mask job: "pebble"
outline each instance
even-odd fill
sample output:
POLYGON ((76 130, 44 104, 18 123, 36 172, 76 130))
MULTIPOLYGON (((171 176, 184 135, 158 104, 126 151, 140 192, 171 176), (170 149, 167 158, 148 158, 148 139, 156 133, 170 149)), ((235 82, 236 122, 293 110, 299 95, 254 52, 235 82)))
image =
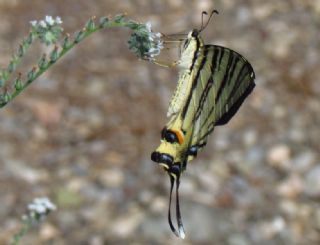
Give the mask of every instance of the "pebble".
POLYGON ((220 184, 218 178, 217 178, 211 174, 213 173, 207 172, 203 172, 200 177, 199 180, 199 181, 204 188, 209 192, 213 193, 217 192, 220 188, 220 184))
POLYGON ((214 7, 211 5, 213 5, 212 1, 208 0, 199 0, 198 2, 197 0, 197 5, 196 5, 199 12, 205 10, 210 10, 214 7))
POLYGON ((44 241, 49 241, 49 240, 54 238, 58 236, 59 234, 59 230, 54 226, 48 223, 43 223, 45 224, 41 225, 39 235, 41 240, 44 241))
POLYGON ((262 222, 260 225, 260 232, 262 233, 262 237, 267 240, 269 240, 273 238, 276 235, 280 233, 285 229, 286 225, 286 223, 282 216, 275 216, 274 219, 262 222))
MULTIPOLYGON (((247 153, 246 156, 246 160, 250 166, 261 166, 259 165, 263 164, 263 160, 265 152, 263 147, 256 145, 249 148, 247 153)), ((251 171, 252 173, 252 170, 251 171)))
POLYGON ((273 146, 268 152, 267 155, 267 160, 270 165, 276 168, 278 168, 282 170, 288 169, 290 166, 290 161, 289 163, 291 152, 290 148, 287 145, 283 144, 273 146))
POLYGON ((248 8, 244 6, 241 7, 240 6, 237 12, 237 22, 238 22, 237 24, 241 26, 241 25, 243 26, 247 25, 251 22, 252 18, 252 11, 248 8))
POLYGON ((245 131, 243 135, 243 140, 246 146, 252 146, 256 143, 257 139, 257 131, 255 130, 252 129, 245 131))
POLYGON ((231 234, 229 238, 228 237, 228 241, 227 244, 230 245, 250 245, 250 243, 243 234, 231 234))
POLYGON ((95 235, 91 237, 90 238, 88 242, 89 245, 103 245, 105 244, 103 240, 104 240, 102 236, 95 235))
POLYGON ((111 233, 116 237, 126 237, 134 232, 137 228, 141 222, 142 219, 144 215, 143 212, 135 209, 131 209, 133 210, 129 210, 129 212, 125 214, 119 215, 120 217, 114 220, 112 223, 111 233))
POLYGON ((319 198, 320 196, 320 162, 317 166, 313 168, 307 173, 305 177, 305 181, 304 192, 309 196, 316 198, 316 197, 319 198))
POLYGON ((187 177, 189 176, 183 176, 183 178, 181 178, 180 191, 182 193, 194 193, 198 188, 194 180, 193 182, 193 179, 187 177))
POLYGON ((219 151, 228 149, 229 145, 230 145, 230 141, 229 134, 226 132, 224 132, 223 128, 219 128, 219 132, 218 129, 216 133, 215 134, 214 146, 216 148, 214 149, 221 150, 219 151))
POLYGON ((107 187, 111 187, 116 188, 122 186, 124 183, 125 178, 124 174, 120 169, 116 168, 111 168, 103 171, 100 175, 100 179, 107 187))
POLYGON ((320 227, 320 209, 319 206, 315 212, 316 227, 319 231, 320 227))
POLYGON ((303 190, 303 182, 302 178, 298 175, 291 175, 277 186, 277 190, 278 194, 284 197, 289 198, 296 198, 303 190))
POLYGON ((151 210, 156 213, 161 214, 165 212, 166 212, 166 211, 168 204, 168 200, 166 198, 162 197, 155 197, 152 202, 151 205, 151 210))
POLYGON ((281 201, 279 205, 280 206, 280 210, 286 214, 287 215, 293 217, 298 213, 298 210, 299 208, 296 202, 292 200, 286 199, 285 199, 281 201))
POLYGON ((278 233, 284 230, 286 226, 286 223, 283 217, 279 216, 278 216, 276 217, 275 217, 271 224, 274 231, 274 232, 278 233))
POLYGON ((48 173, 44 170, 38 169, 34 167, 30 166, 28 166, 25 162, 17 160, 7 159, 5 163, 5 167, 8 175, 9 172, 15 179, 26 181, 27 183, 34 184, 38 183, 45 180, 49 177, 48 173))
POLYGON ((292 159, 291 164, 293 170, 300 173, 303 173, 308 170, 312 167, 313 163, 315 163, 316 157, 315 153, 311 151, 306 151, 299 154, 292 159))

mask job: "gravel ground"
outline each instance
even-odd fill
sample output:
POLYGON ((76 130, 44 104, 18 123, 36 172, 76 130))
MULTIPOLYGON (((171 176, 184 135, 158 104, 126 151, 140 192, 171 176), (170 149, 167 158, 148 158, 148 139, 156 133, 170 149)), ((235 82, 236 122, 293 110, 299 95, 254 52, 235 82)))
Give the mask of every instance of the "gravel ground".
MULTIPOLYGON (((107 30, 96 34, 81 44, 0 112, 0 244, 7 244, 12 236, 21 226, 19 219, 32 199, 39 196, 49 196, 59 207, 43 224, 31 230, 21 244, 87 244, 91 245, 114 244, 227 244, 234 245, 257 244, 320 244, 320 99, 320 54, 320 0, 248 0, 184 1, 180 0, 92 1, 79 0, 23 1, 0 0, 0 66, 7 66, 11 55, 29 28, 29 21, 49 15, 62 17, 66 32, 78 30, 89 17, 127 12, 130 18, 143 22, 150 20, 155 31, 166 33, 185 32, 201 25, 201 10, 219 9, 221 15, 215 16, 203 34, 207 43, 223 45, 242 53, 252 64, 256 73, 256 88, 230 123, 216 129, 198 158, 190 163, 181 183, 181 206, 187 237, 183 242, 173 236, 167 222, 167 209, 169 180, 165 172, 150 160, 150 154, 159 144, 159 132, 167 120, 165 116, 169 100, 177 81, 177 70, 162 68, 136 59, 126 47, 128 30, 107 30)), ((164 59, 175 60, 178 50, 172 47, 162 55, 164 59)), ((32 55, 21 67, 21 72, 34 62, 32 55)), ((35 57, 46 50, 39 46, 32 51, 35 57)))

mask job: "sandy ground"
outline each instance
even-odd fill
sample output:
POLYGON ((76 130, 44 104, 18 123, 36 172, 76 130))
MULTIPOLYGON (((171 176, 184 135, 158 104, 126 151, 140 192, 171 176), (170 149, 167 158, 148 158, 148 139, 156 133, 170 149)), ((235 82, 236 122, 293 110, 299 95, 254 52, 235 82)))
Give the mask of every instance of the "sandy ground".
MULTIPOLYGON (((91 245, 114 244, 227 244, 234 245, 257 244, 320 244, 320 238, 320 99, 320 34, 320 0, 279 0, 184 1, 180 0, 92 1, 78 0, 24 1, 0 0, 0 66, 5 67, 19 42, 29 29, 29 21, 42 19, 45 15, 61 16, 66 32, 78 31, 90 16, 102 16, 124 12, 131 18, 141 22, 152 21, 154 31, 169 33, 185 32, 201 25, 201 10, 219 9, 220 14, 213 19, 203 34, 207 43, 223 45, 241 53, 250 61, 256 73, 256 88, 230 123, 215 130, 203 152, 188 167, 188 171, 182 176, 181 191, 181 206, 187 237, 183 242, 173 236, 167 222, 167 209, 169 180, 164 171, 150 160, 150 154, 159 144, 160 131, 166 122, 166 110, 177 79, 177 70, 162 68, 137 59, 127 48, 126 43, 130 33, 126 29, 106 30, 96 34, 78 46, 11 103, 0 110, 0 244, 7 244, 14 233, 21 227, 20 218, 33 198, 48 195, 59 207, 42 225, 32 228, 21 244, 87 244, 91 245)), ((35 62, 35 57, 48 50, 39 45, 18 70, 23 72, 35 62)), ((177 58, 177 49, 172 47, 161 55, 171 61, 177 58)))

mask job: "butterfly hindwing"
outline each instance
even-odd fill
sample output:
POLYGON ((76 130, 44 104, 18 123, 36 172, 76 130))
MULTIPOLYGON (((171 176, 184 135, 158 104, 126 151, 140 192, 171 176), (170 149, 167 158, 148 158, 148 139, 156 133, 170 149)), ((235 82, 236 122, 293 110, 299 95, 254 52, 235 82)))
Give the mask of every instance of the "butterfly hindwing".
POLYGON ((184 117, 187 123, 183 123, 183 127, 193 127, 193 133, 190 141, 189 148, 197 146, 199 151, 206 143, 207 137, 213 130, 215 126, 226 124, 235 114, 244 100, 251 92, 255 86, 254 81, 255 76, 251 65, 238 53, 230 49, 214 45, 205 45, 202 52, 204 56, 202 66, 199 66, 197 72, 199 75, 197 79, 194 83, 196 84, 184 117), (189 122, 192 117, 192 123, 189 122))

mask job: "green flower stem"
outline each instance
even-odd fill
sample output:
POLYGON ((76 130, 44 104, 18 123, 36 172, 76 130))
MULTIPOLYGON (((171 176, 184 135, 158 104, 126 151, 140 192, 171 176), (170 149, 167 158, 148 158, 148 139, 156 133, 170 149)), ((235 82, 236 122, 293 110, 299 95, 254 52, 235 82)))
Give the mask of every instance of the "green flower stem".
POLYGON ((23 227, 20 229, 18 233, 13 236, 13 239, 11 243, 9 244, 12 245, 17 245, 21 242, 20 241, 29 230, 31 228, 32 224, 32 220, 29 218, 23 222, 23 227))
POLYGON ((18 49, 16 53, 12 57, 12 59, 9 64, 6 70, 2 70, 1 73, 0 78, 2 81, 0 87, 2 87, 9 77, 16 69, 16 68, 20 63, 24 55, 29 49, 32 43, 34 38, 33 37, 34 35, 31 31, 26 38, 22 40, 22 44, 20 44, 18 49))
MULTIPOLYGON (((93 17, 87 23, 84 29, 77 33, 72 41, 69 43, 64 42, 62 46, 55 46, 54 49, 49 56, 48 62, 42 62, 40 66, 35 66, 28 74, 26 81, 20 83, 19 89, 15 89, 12 94, 7 93, 3 94, 0 93, 0 108, 4 107, 8 103, 21 93, 25 89, 35 80, 40 76, 55 63, 77 44, 85 39, 92 34, 102 29, 107 28, 121 27, 125 27, 129 28, 134 31, 137 31, 142 24, 139 24, 131 20, 125 20, 123 15, 116 15, 113 19, 109 19, 105 17, 101 19, 99 25, 95 25, 93 17), (1 101, 1 97, 4 98, 1 101)), ((29 45, 21 45, 18 51, 18 55, 14 56, 14 57, 19 60, 15 63, 19 63, 20 59, 23 57, 30 45, 33 39, 29 37, 24 43, 29 45)), ((4 80, 7 80, 7 75, 4 80)))

